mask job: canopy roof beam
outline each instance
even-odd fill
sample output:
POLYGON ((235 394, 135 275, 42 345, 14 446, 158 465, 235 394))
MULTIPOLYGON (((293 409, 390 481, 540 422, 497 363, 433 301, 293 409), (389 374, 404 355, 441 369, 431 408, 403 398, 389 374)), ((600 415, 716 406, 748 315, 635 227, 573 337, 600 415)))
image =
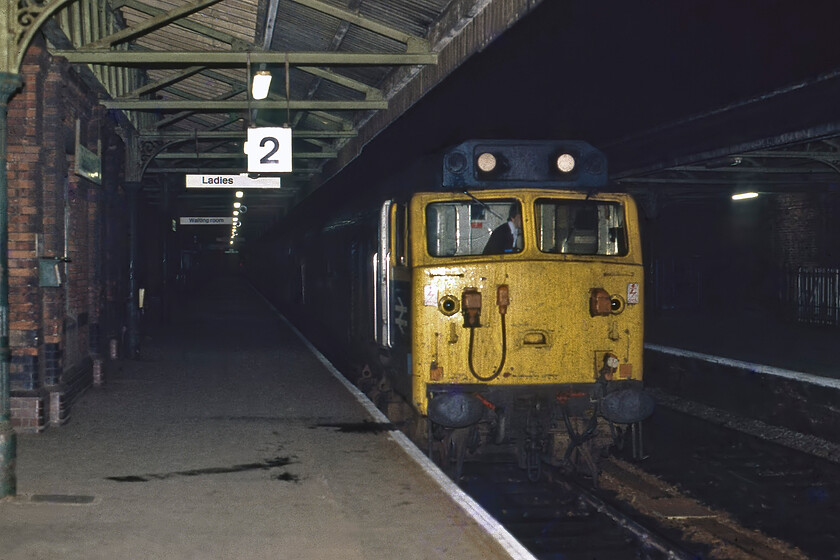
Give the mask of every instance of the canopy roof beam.
POLYGON ((366 99, 371 100, 379 100, 383 99, 383 93, 378 89, 373 87, 322 68, 306 66, 299 66, 298 69, 321 78, 365 94, 366 99))
MULTIPOLYGON (((199 140, 208 139, 221 139, 228 138, 244 140, 246 137, 246 133, 243 129, 238 131, 220 131, 168 132, 140 131, 139 135, 145 139, 178 140, 180 139, 189 140, 196 138, 199 140)), ((353 137, 358 133, 354 130, 348 131, 293 130, 293 138, 298 138, 302 139, 311 138, 341 138, 353 137)))
POLYGON ((393 66, 434 65, 437 61, 437 53, 419 53, 415 54, 324 52, 281 52, 221 51, 217 52, 195 51, 145 51, 75 50, 53 50, 52 55, 65 57, 70 63, 103 64, 118 66, 179 65, 197 65, 240 66, 248 63, 285 64, 287 60, 290 65, 326 65, 330 66, 353 65, 393 66))
MULTIPOLYGON (((170 160, 187 159, 245 159, 246 155, 241 152, 205 152, 201 153, 187 152, 164 152, 156 154, 155 159, 166 159, 170 160)), ((337 152, 333 151, 309 152, 294 151, 292 155, 293 159, 331 159, 337 157, 337 152)))
MULTIPOLYGON (((172 22, 172 24, 230 45, 234 48, 243 49, 251 45, 238 38, 208 26, 193 21, 188 19, 179 19, 172 22)), ((127 7, 150 16, 159 16, 167 13, 162 10, 147 5, 136 0, 113 0, 111 3, 113 9, 118 9, 122 7, 127 7)))
POLYGON ((125 94, 122 98, 138 98, 145 95, 166 87, 174 83, 182 80, 202 71, 207 67, 201 66, 193 66, 174 73, 163 79, 152 82, 125 94))
POLYGON ((366 29, 372 32, 392 39, 406 45, 407 52, 420 53, 429 51, 429 43, 424 39, 413 36, 399 31, 382 24, 359 15, 358 13, 327 4, 318 0, 292 0, 292 1, 325 14, 330 15, 339 19, 366 29))
POLYGON ((130 40, 138 36, 144 35, 183 17, 202 10, 207 7, 217 3, 222 0, 198 0, 191 3, 185 4, 167 12, 162 13, 153 17, 138 25, 123 29, 117 32, 93 42, 87 44, 82 48, 89 49, 96 49, 115 46, 113 45, 130 40))
POLYGON ((187 110, 203 112, 215 112, 240 111, 252 109, 297 110, 361 110, 388 109, 388 101, 370 101, 366 100, 350 101, 300 100, 259 101, 239 100, 136 100, 124 99, 122 100, 101 100, 102 105, 109 109, 135 110, 142 111, 182 111, 187 110))

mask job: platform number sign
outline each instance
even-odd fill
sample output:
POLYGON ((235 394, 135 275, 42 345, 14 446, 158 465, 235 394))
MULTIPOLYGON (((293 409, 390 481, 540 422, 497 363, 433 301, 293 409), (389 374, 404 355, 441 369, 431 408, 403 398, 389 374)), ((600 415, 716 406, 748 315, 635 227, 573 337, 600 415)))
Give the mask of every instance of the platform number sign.
POLYGON ((261 127, 259 128, 248 128, 247 135, 247 140, 244 146, 244 151, 247 156, 248 163, 247 172, 292 172, 292 135, 291 128, 279 127, 261 127))

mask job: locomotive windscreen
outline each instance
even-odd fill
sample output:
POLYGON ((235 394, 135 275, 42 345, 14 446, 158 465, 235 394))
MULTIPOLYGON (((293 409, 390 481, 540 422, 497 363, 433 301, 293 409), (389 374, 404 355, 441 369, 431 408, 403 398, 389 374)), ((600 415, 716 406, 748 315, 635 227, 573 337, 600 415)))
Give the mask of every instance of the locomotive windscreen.
POLYGON ((539 249, 543 252, 582 255, 609 255, 622 256, 627 254, 628 248, 623 206, 614 202, 600 202, 589 200, 539 199, 536 203, 537 226, 539 249))
POLYGON ((429 254, 435 257, 478 255, 482 254, 494 229, 506 222, 510 214, 512 205, 519 205, 518 201, 511 199, 498 199, 485 201, 450 201, 429 204, 426 209, 427 243, 429 254))

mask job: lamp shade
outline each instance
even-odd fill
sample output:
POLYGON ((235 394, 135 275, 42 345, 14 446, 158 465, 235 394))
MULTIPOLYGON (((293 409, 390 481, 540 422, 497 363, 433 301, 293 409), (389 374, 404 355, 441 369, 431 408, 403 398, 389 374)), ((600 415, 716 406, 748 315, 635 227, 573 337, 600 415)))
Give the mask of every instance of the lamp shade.
POLYGON ((270 72, 266 70, 260 70, 254 74, 252 89, 252 98, 257 100, 264 99, 268 96, 269 89, 272 77, 270 72))

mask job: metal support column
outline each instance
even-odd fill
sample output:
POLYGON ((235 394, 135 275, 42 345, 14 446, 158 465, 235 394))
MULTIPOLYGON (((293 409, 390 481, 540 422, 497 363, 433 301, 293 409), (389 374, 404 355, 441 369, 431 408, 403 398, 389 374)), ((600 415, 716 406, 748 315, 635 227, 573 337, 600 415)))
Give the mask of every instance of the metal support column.
POLYGON ((127 351, 129 359, 135 359, 139 353, 140 329, 139 288, 138 281, 139 243, 139 196, 141 188, 141 182, 127 181, 125 185, 128 196, 129 222, 129 283, 127 339, 127 351))
POLYGON ((11 422, 10 383, 10 364, 11 360, 9 338, 9 284, 8 261, 8 193, 7 170, 7 104, 12 95, 22 84, 20 77, 16 74, 0 72, 0 498, 16 494, 15 460, 16 456, 15 435, 11 422))
POLYGON ((168 181, 164 183, 162 190, 162 214, 164 223, 163 225, 164 229, 162 237, 162 282, 160 298, 161 304, 160 315, 162 324, 170 324, 170 296, 169 292, 171 288, 169 280, 170 271, 169 262, 169 257, 170 245, 169 240, 172 234, 170 207, 170 185, 168 181))

